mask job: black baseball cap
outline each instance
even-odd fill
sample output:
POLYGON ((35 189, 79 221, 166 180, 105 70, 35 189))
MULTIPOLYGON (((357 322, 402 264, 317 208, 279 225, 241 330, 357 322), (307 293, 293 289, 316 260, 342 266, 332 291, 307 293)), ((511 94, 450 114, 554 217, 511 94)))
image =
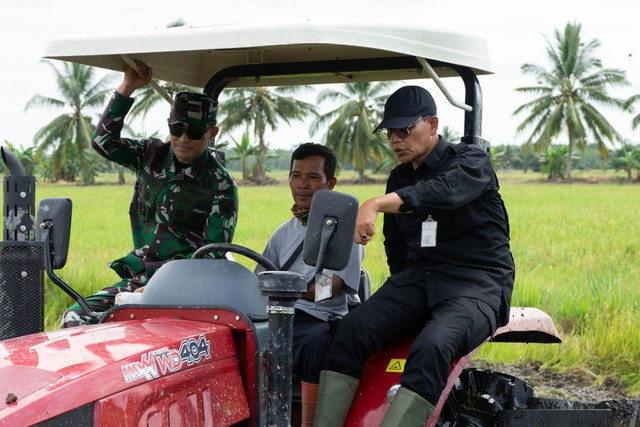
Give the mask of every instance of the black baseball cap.
POLYGON ((404 86, 393 93, 387 100, 385 106, 383 119, 374 131, 374 133, 383 128, 405 128, 411 126, 420 118, 437 114, 437 108, 434 100, 430 93, 424 88, 417 86, 404 86))

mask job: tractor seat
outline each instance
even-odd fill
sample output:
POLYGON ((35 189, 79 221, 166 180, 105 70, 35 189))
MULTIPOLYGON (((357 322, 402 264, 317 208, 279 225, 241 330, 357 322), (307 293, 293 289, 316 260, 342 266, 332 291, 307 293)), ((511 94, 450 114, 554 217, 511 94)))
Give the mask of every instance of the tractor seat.
POLYGON ((494 342, 544 343, 561 343, 562 341, 550 316, 542 310, 531 307, 511 307, 510 314, 509 323, 496 331, 491 339, 494 342))

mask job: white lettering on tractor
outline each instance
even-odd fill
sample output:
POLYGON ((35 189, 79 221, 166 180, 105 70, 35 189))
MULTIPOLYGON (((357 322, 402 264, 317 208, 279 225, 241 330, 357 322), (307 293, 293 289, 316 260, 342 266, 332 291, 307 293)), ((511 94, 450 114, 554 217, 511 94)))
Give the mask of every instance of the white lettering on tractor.
POLYGON ((140 361, 122 365, 121 368, 125 382, 128 383, 144 378, 148 381, 158 378, 172 372, 180 370, 185 362, 189 366, 202 360, 203 356, 207 359, 211 358, 210 351, 210 342, 203 334, 196 338, 191 338, 184 340, 180 343, 179 349, 170 349, 165 347, 142 354, 140 361))

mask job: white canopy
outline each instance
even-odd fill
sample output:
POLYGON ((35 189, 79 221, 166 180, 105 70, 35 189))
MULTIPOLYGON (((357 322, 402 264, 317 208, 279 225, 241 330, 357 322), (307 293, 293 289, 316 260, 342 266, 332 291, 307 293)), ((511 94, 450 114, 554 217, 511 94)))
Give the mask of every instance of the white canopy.
MULTIPOLYGON (((317 61, 350 60, 395 57, 419 57, 444 63, 470 67, 477 74, 492 73, 486 41, 482 38, 472 34, 415 24, 363 23, 335 23, 315 22, 310 20, 301 23, 261 25, 243 24, 182 27, 114 34, 59 37, 50 42, 45 52, 45 57, 85 64, 118 71, 124 70, 125 64, 121 56, 125 54, 145 62, 153 68, 155 78, 203 88, 212 76, 228 67, 258 64, 281 64, 317 61)), ((228 87, 331 83, 343 83, 357 81, 399 80, 428 77, 422 67, 343 73, 344 70, 316 71, 310 63, 308 71, 294 75, 265 76, 260 74, 233 80, 228 87)), ((457 74, 442 64, 435 63, 436 72, 443 77, 457 74)))

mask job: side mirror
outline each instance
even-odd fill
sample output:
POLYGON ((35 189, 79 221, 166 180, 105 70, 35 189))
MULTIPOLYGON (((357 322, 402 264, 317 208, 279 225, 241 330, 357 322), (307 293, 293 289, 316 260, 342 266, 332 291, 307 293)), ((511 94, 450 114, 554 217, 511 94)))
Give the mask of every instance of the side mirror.
POLYGON ((61 269, 66 263, 70 237, 72 206, 71 200, 67 198, 45 198, 40 201, 37 214, 36 236, 36 240, 42 241, 45 228, 49 231, 50 247, 44 250, 51 250, 51 261, 53 269, 61 269))
POLYGON ((324 268, 334 270, 342 270, 347 266, 352 248, 358 209, 358 199, 351 195, 329 190, 319 190, 313 195, 303 250, 303 260, 305 264, 315 266, 318 272, 324 268))

